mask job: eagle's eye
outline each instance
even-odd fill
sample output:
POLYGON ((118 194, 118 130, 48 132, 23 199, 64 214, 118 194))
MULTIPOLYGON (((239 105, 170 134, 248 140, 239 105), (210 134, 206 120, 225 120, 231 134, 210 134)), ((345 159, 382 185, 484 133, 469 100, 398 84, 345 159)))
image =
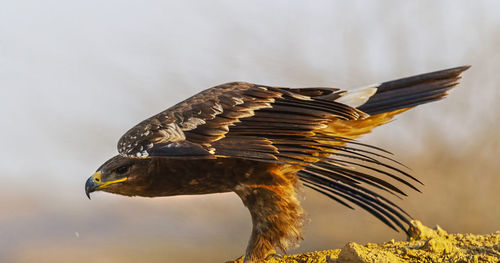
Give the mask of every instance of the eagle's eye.
POLYGON ((116 172, 119 174, 126 174, 124 173, 128 172, 129 168, 129 166, 122 166, 118 168, 117 167, 116 172))

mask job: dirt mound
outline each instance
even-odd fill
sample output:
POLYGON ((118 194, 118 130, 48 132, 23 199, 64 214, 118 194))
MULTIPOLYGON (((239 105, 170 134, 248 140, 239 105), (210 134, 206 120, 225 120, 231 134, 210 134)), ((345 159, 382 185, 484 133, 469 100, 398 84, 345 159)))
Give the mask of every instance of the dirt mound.
MULTIPOLYGON (((425 226, 420 221, 413 221, 410 231, 411 237, 409 241, 397 241, 392 240, 388 242, 380 244, 375 244, 369 243, 365 245, 361 245, 353 242, 348 243, 341 249, 329 250, 295 255, 285 256, 281 258, 274 257, 267 260, 266 263, 326 263, 333 263, 350 262, 354 263, 363 262, 500 262, 500 230, 492 234, 483 235, 463 234, 449 234, 438 226, 433 229, 425 226)), ((242 262, 241 259, 234 262, 242 262)))

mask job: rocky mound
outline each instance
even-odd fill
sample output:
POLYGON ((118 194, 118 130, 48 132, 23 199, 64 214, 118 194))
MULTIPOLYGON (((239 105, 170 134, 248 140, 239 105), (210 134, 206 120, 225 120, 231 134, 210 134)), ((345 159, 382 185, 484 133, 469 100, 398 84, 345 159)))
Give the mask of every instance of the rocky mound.
MULTIPOLYGON (((425 226, 420 221, 413 221, 412 226, 410 230, 411 236, 409 241, 397 241, 392 240, 388 242, 380 244, 369 243, 365 245, 361 245, 353 242, 348 243, 341 249, 321 251, 281 257, 274 257, 267 259, 267 263, 336 263, 347 262, 351 263, 372 262, 500 262, 500 231, 490 234, 484 235, 462 234, 449 234, 438 226, 433 229, 425 226)), ((242 263, 241 259, 235 261, 235 263, 242 263)))

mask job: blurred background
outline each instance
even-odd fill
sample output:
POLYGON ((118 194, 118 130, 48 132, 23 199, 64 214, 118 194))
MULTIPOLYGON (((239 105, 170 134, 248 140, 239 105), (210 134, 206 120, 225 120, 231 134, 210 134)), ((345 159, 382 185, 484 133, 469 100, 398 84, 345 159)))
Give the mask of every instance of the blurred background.
MULTIPOLYGON (((363 138, 363 142, 383 147, 397 154, 397 158, 412 168, 413 173, 425 183, 422 194, 409 192, 411 196, 397 202, 416 218, 431 226, 438 224, 450 232, 488 233, 500 230, 500 177, 498 158, 500 151, 499 119, 500 51, 500 1, 493 1, 232 1, 138 1, 124 0, 54 1, 0 1, 0 137, 0 262, 221 262, 242 256, 251 230, 250 215, 235 194, 158 198, 128 198, 97 192, 89 202, 84 193, 84 182, 100 164, 116 153, 116 142, 123 133, 138 122, 208 87, 235 80, 290 87, 323 86, 351 88, 420 73, 468 64, 474 65, 464 76, 462 83, 443 101, 418 107, 363 138)), ((311 190, 304 190, 303 204, 308 214, 304 242, 293 253, 342 247, 346 242, 382 242, 392 239, 405 240, 404 234, 394 232, 362 209, 350 210, 311 190)))

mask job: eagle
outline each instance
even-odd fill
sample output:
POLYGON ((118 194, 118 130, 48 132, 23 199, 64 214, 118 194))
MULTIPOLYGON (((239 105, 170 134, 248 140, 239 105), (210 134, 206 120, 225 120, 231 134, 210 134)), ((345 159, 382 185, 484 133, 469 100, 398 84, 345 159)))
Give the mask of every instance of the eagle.
POLYGON ((288 247, 301 241, 304 213, 297 195, 301 187, 308 187, 349 208, 360 207, 394 230, 408 233, 411 216, 386 196, 407 196, 401 186, 418 191, 417 185, 422 183, 410 174, 404 165, 394 159, 389 151, 357 141, 358 137, 391 120, 394 116, 418 105, 442 99, 459 82, 461 73, 471 66, 461 66, 348 90, 322 87, 292 88, 261 85, 244 82, 227 83, 207 89, 141 122, 126 132, 117 143, 118 154, 105 162, 85 183, 85 193, 90 198, 90 192, 101 191, 128 196, 154 197, 235 192, 250 211, 253 227, 244 257, 244 263, 260 262, 278 248, 285 252, 288 247))

